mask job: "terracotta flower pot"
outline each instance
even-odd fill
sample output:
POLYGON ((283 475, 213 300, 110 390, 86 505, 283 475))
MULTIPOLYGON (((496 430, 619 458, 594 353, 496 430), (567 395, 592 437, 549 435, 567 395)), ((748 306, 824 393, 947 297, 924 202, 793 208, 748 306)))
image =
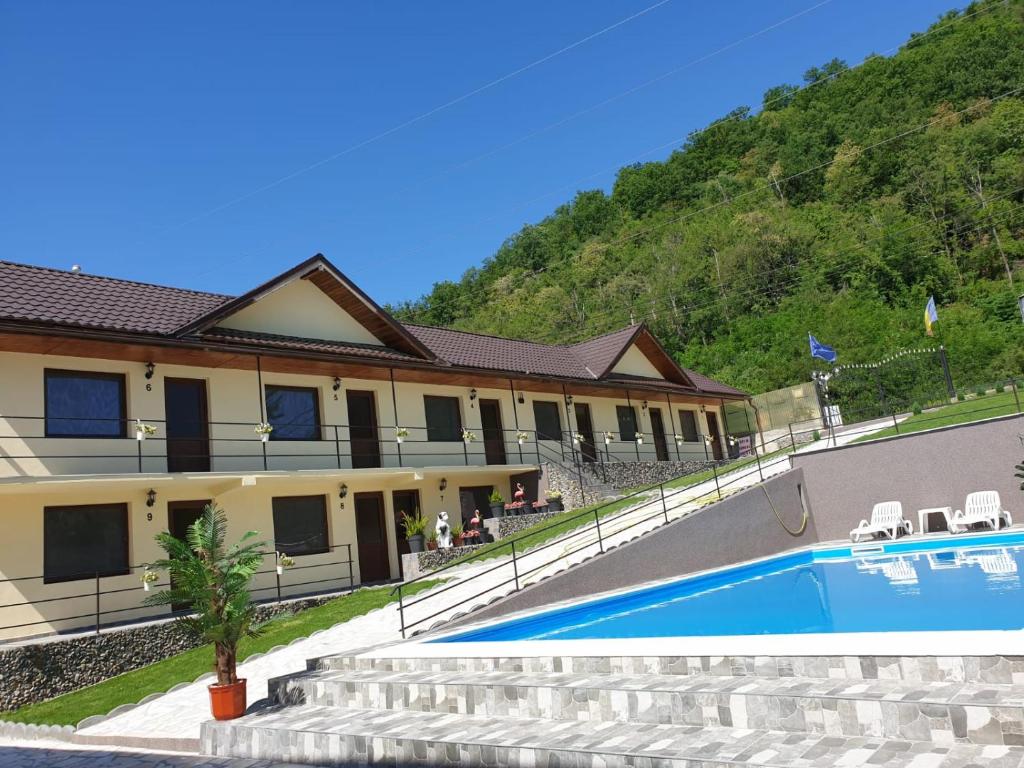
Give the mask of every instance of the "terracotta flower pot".
POLYGON ((436 551, 438 547, 436 540, 431 540, 427 542, 427 547, 428 551, 436 551))
POLYGON ((208 686, 210 697, 212 715, 217 720, 228 720, 237 718, 243 715, 246 709, 246 679, 239 679, 237 683, 225 685, 212 684, 208 686))

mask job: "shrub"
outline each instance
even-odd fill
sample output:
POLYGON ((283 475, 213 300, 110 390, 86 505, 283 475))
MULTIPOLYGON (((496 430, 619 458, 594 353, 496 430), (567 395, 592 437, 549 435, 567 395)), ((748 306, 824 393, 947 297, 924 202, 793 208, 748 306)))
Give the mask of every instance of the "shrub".
POLYGON ((923 409, 920 403, 914 402, 911 407, 912 413, 915 415, 919 415, 922 413, 923 409))
POLYGON ((821 438, 820 431, 816 429, 815 429, 812 436, 814 441, 819 441, 821 438))
POLYGON ((980 386, 976 388, 975 393, 976 397, 980 398, 985 396, 987 394, 987 390, 984 386, 980 386))

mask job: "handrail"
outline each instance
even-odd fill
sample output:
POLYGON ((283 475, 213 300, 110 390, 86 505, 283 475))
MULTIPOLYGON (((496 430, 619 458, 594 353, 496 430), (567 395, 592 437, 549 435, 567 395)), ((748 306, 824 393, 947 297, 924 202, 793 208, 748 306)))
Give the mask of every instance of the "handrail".
MULTIPOLYGON (((591 541, 578 548, 562 552, 556 557, 524 570, 519 568, 517 560, 556 546, 565 547, 566 542, 589 533, 596 533, 599 551, 605 551, 601 530, 628 515, 633 515, 647 503, 654 505, 660 500, 660 509, 615 530, 619 533, 662 517, 665 525, 670 522, 668 507, 670 501, 701 486, 713 481, 714 485, 696 496, 685 499, 685 503, 694 503, 714 497, 723 498, 723 491, 757 474, 760 483, 765 479, 764 464, 796 452, 799 446, 809 445, 797 438, 812 436, 811 447, 821 436, 820 427, 794 431, 790 425, 788 432, 790 444, 767 455, 758 451, 756 440, 752 443, 753 455, 749 462, 734 470, 724 469, 725 477, 720 476, 716 464, 711 465, 711 478, 707 477, 675 489, 673 484, 696 473, 678 476, 549 524, 543 525, 490 545, 484 554, 489 559, 507 549, 511 553, 514 576, 460 601, 465 602, 514 583, 513 593, 521 590, 523 579, 573 554, 595 545, 591 541), (564 528, 566 524, 592 518, 594 524, 577 526, 548 541, 544 541, 525 551, 517 552, 516 543, 527 538, 542 537, 545 532, 564 528), (624 501, 642 497, 645 503, 630 505, 619 514, 601 515, 612 507, 621 507, 624 501)), ((460 586, 470 583, 510 564, 507 559, 437 590, 431 590, 410 601, 403 599, 403 588, 435 577, 441 573, 470 564, 474 561, 475 553, 466 560, 450 563, 396 586, 390 593, 398 595, 402 637, 406 637, 407 631, 449 611, 451 605, 410 622, 406 620, 405 611, 460 586)), ((869 425, 840 427, 844 441, 890 429, 882 419, 875 419, 869 425)), ((917 415, 914 432, 928 428, 920 426, 935 422, 948 423, 948 416, 940 413, 932 417, 917 415)), ((1007 410, 1006 404, 987 405, 969 410, 972 415, 1007 410)), ((1011 379, 1016 414, 1021 414, 1022 408, 1015 381, 1011 379)), ((899 435, 901 422, 898 414, 892 414, 892 429, 899 435)), ((838 442, 833 435, 828 441, 838 442)))

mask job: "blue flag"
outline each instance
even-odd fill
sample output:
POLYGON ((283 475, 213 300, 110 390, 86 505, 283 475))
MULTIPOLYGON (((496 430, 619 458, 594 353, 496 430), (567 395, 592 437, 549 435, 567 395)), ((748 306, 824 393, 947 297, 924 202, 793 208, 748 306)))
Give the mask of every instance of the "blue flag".
POLYGON ((808 333, 809 338, 810 350, 812 356, 823 360, 831 364, 837 360, 837 354, 833 347, 820 343, 812 334, 808 333))

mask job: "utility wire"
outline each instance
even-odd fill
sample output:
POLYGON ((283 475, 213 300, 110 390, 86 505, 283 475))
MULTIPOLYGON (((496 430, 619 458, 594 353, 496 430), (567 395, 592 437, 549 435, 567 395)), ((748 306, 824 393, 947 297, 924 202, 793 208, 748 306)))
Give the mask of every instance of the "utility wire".
POLYGON ((330 163, 414 125, 554 59, 657 9, 667 4, 672 0, 659 1, 589 35, 441 104, 317 161, 287 174, 259 187, 162 230, 159 234, 165 234, 206 218, 330 163))

